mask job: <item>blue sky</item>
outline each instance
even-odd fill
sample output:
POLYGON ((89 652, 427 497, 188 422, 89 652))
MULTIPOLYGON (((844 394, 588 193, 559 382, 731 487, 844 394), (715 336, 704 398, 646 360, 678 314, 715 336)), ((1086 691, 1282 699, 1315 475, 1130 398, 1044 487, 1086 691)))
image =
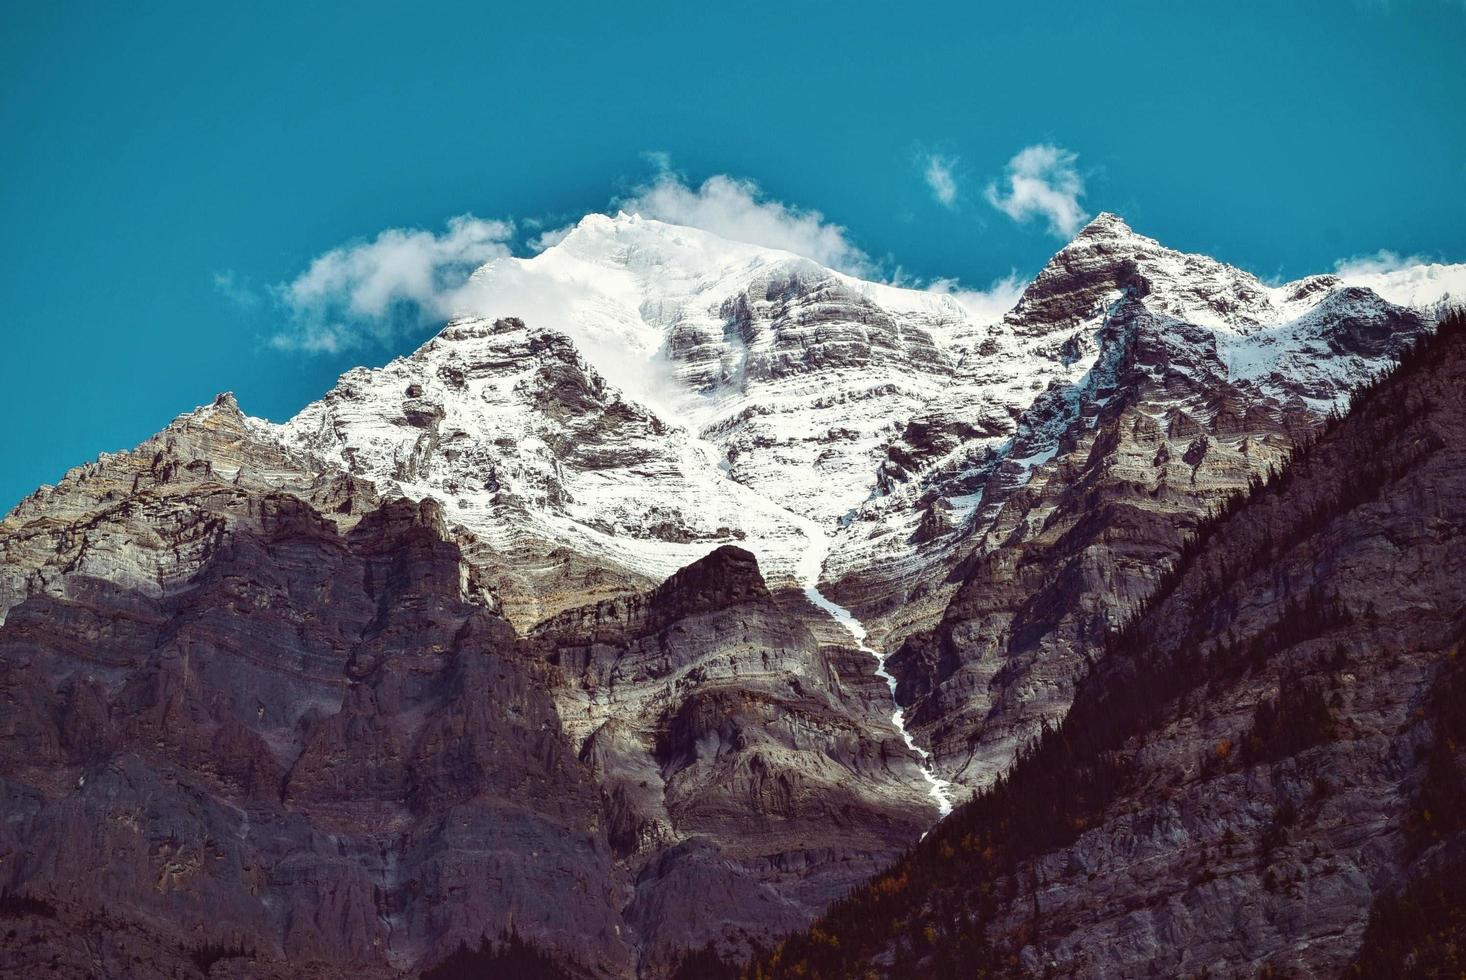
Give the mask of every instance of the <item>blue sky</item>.
POLYGON ((423 324, 329 351, 270 340, 303 336, 279 285, 300 281, 318 257, 394 228, 428 230, 414 241, 462 263, 499 248, 525 253, 534 234, 660 186, 695 211, 704 180, 730 174, 758 215, 810 220, 884 277, 955 278, 972 288, 1038 269, 1076 215, 1115 210, 1140 230, 1176 247, 1213 254, 1269 278, 1293 278, 1375 250, 1466 261, 1466 6, 1457 0, 1339 0, 1330 3, 902 4, 881 3, 591 4, 86 4, 10 0, 0 41, 0 285, 4 348, 0 360, 0 510, 98 452, 129 447, 220 390, 234 390, 247 412, 280 420, 326 390, 340 371, 412 349, 432 328, 423 324), (1013 160, 1037 175, 1039 194, 1013 198, 1013 160), (463 213, 514 226, 469 225, 452 245, 447 221, 463 213), (1028 147, 1047 147, 1045 159, 1018 157, 1028 147))

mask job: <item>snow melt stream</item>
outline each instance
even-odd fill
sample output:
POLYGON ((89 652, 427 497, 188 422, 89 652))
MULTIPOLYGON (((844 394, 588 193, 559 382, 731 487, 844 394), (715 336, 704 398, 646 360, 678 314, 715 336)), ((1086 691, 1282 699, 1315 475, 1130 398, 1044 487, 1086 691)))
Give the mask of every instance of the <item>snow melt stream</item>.
MULTIPOLYGON (((742 495, 744 504, 751 510, 794 524, 807 543, 798 554, 794 569, 797 582, 809 600, 832 617, 849 632, 860 650, 870 655, 876 662, 875 674, 884 680, 890 692, 894 708, 890 719, 910 751, 916 756, 930 796, 938 807, 941 818, 952 813, 951 782, 937 776, 931 764, 930 753, 915 743, 905 724, 904 710, 896 699, 897 681, 885 668, 885 654, 866 643, 867 632, 862 622, 849 610, 826 597, 818 587, 824 564, 833 546, 833 533, 817 521, 777 502, 762 492, 732 480, 725 461, 714 464, 710 472, 717 472, 742 495)), ((694 435, 694 445, 711 460, 723 460, 722 450, 706 439, 694 435)), ((768 556, 761 553, 758 557, 762 568, 768 556)))
POLYGON ((928 785, 929 794, 937 804, 941 818, 952 813, 951 782, 937 776, 931 764, 930 753, 915 743, 905 724, 904 709, 896 699, 897 681, 885 668, 886 655, 866 643, 867 632, 862 622, 846 608, 836 603, 819 591, 818 584, 823 565, 831 546, 830 536, 818 525, 809 520, 805 527, 811 543, 799 562, 799 578, 808 599, 826 612, 850 633, 859 649, 871 655, 876 661, 875 674, 886 682, 895 706, 890 719, 907 746, 918 758, 922 774, 928 785))

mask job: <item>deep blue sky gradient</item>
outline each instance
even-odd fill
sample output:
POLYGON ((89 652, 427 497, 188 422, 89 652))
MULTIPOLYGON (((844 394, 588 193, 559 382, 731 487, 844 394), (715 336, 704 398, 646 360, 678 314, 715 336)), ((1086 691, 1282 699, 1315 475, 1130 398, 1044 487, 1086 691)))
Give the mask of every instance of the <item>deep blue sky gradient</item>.
POLYGON ((1018 226, 982 201, 981 189, 1023 145, 1048 141, 1077 152, 1089 211, 1118 210, 1141 232, 1278 278, 1328 270, 1337 259, 1382 248, 1466 261, 1466 6, 1455 0, 1336 0, 1327 3, 897 4, 888 2, 691 4, 117 3, 7 2, 0 48, 0 510, 99 451, 127 448, 218 391, 232 388, 249 413, 285 419, 355 362, 382 363, 398 349, 328 357, 279 352, 263 343, 280 314, 267 302, 241 308, 214 285, 221 271, 258 290, 296 276, 317 253, 392 225, 439 229, 451 214, 569 220, 647 179, 644 151, 663 150, 695 181, 717 172, 755 178, 772 198, 824 212, 868 252, 917 277, 954 276, 978 287, 1013 269, 1030 275, 1059 244, 1037 224, 1018 226), (923 150, 956 155, 964 194, 954 212, 932 201, 917 164, 923 150))

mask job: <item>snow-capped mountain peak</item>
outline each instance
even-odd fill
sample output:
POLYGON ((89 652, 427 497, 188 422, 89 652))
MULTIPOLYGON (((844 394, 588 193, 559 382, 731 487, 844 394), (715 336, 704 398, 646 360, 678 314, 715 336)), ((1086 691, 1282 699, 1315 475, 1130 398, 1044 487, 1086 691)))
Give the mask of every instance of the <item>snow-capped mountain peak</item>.
POLYGON ((693 392, 707 393, 724 382, 707 358, 728 352, 690 349, 722 334, 729 314, 722 307, 732 297, 780 288, 783 283, 825 284, 827 288, 930 322, 961 328, 968 319, 960 304, 950 296, 862 281, 786 251, 730 240, 706 231, 621 212, 614 216, 588 214, 560 241, 532 258, 501 258, 476 271, 464 296, 473 314, 489 319, 511 316, 564 331, 627 394, 676 416, 700 409, 686 397, 693 392), (682 383, 666 385, 669 373, 682 383))
POLYGON ((1271 289, 1251 274, 1204 255, 1178 252, 1132 230, 1120 217, 1107 212, 1096 217, 1044 267, 1006 320, 1018 333, 1050 332, 1088 321, 1119 292, 1129 291, 1141 296, 1154 311, 1219 330, 1245 333, 1287 317, 1271 289))
POLYGON ((1076 239, 1083 238, 1103 238, 1120 239, 1134 237, 1139 237, 1121 216, 1112 212, 1102 211, 1087 223, 1076 235, 1076 239))
MULTIPOLYGON (((450 517, 498 550, 562 548, 608 567, 659 578, 723 543, 737 541, 756 553, 772 581, 804 582, 810 553, 830 551, 826 572, 841 575, 934 553, 973 530, 993 485, 1011 490, 1056 453, 1067 426, 1086 424, 1080 406, 1108 383, 1095 371, 1115 362, 1126 332, 1108 321, 1123 296, 1160 321, 1192 325, 1174 343, 1208 343, 1215 372, 1277 398, 1292 377, 1306 378, 1310 410, 1325 410, 1360 364, 1384 349, 1339 327, 1355 310, 1371 323, 1396 323, 1377 295, 1325 275, 1275 287, 1209 257, 1178 252, 1135 232, 1117 215, 1102 213, 1052 258, 1000 323, 980 323, 949 295, 856 279, 790 253, 625 213, 586 216, 557 243, 534 257, 497 259, 477 270, 463 296, 469 310, 415 353, 376 370, 359 369, 281 430, 285 439, 406 496, 439 498, 450 517), (1329 311, 1324 325, 1305 319, 1315 309, 1329 311)), ((1462 266, 1375 279, 1418 298, 1459 275, 1462 266)))

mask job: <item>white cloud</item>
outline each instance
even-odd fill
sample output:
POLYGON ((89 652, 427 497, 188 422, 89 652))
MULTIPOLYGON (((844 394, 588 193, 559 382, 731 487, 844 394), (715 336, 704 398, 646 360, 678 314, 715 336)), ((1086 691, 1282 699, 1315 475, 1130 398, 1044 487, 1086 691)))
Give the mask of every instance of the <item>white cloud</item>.
POLYGON ((1382 249, 1374 253, 1342 259, 1335 263, 1334 271, 1338 275, 1346 277, 1389 273, 1414 266, 1428 264, 1430 260, 1418 255, 1400 255, 1392 251, 1382 249))
MULTIPOLYGON (((529 296, 517 264, 499 265, 489 280, 469 285, 469 276, 487 261, 510 256, 517 225, 464 215, 451 219, 443 232, 398 228, 324 252, 292 281, 256 292, 227 271, 214 277, 219 291, 245 306, 271 296, 284 312, 287 325, 268 340, 275 348, 334 354, 370 346, 392 346, 410 332, 466 312, 487 315, 508 304, 515 314, 551 323, 563 317, 563 307, 573 298, 569 285, 558 296, 529 296)), ((647 217, 700 228, 731 239, 788 251, 847 273, 950 295, 982 322, 996 319, 1013 305, 1025 284, 1014 274, 995 281, 986 289, 965 289, 954 279, 940 279, 923 286, 888 273, 850 240, 846 229, 813 210, 769 199, 755 181, 719 174, 694 186, 668 167, 665 154, 647 157, 658 170, 654 178, 611 206, 647 217)), ((539 232, 525 241, 525 249, 537 254, 563 241, 576 224, 550 229, 537 219, 525 219, 522 228, 539 232)), ((930 162, 949 179, 954 158, 932 158, 930 162)), ((955 200, 956 186, 936 179, 932 188, 940 201, 947 188, 955 200)))
POLYGON ((1049 233, 1062 238, 1073 237, 1088 217, 1078 201, 1084 193, 1083 181, 1076 168, 1077 158, 1074 153, 1054 145, 1039 144, 1024 148, 1009 161, 1003 178, 988 185, 985 195, 991 204, 1017 222, 1039 217, 1046 219, 1049 233))
POLYGON ((955 158, 935 154, 927 156, 923 176, 936 201, 950 210, 955 206, 958 190, 954 169, 956 162, 955 158))
POLYGON ((564 226, 546 230, 528 240, 526 244, 531 251, 537 254, 563 241, 576 227, 575 222, 564 226))
POLYGON ((766 198, 756 181, 717 174, 693 189, 677 174, 664 168, 651 183, 638 189, 630 196, 615 203, 621 210, 672 223, 696 227, 733 240, 789 251, 850 274, 869 275, 875 267, 873 261, 849 240, 846 229, 825 219, 819 211, 799 208, 766 198))
POLYGON ((650 165, 658 174, 669 172, 672 168, 671 155, 667 151, 659 150, 647 150, 640 154, 641 158, 650 165))
POLYGON ((1005 276, 993 281, 986 290, 977 290, 963 287, 956 279, 942 278, 933 281, 926 286, 928 291, 951 296, 980 324, 996 322, 1015 305, 1028 283, 1015 270, 1005 276))
POLYGON ((393 228, 379 233, 374 239, 335 248, 314 259, 303 274, 273 290, 289 315, 290 325, 270 339, 273 347, 333 353, 374 343, 389 343, 405 330, 448 318, 455 310, 462 287, 473 270, 490 259, 510 255, 507 240, 513 235, 513 224, 462 215, 449 220, 446 232, 437 235, 425 230, 393 228))
POLYGON ((246 281, 237 276, 233 269, 214 273, 213 282, 216 289, 231 302, 242 308, 251 309, 257 306, 260 300, 260 294, 246 281))

